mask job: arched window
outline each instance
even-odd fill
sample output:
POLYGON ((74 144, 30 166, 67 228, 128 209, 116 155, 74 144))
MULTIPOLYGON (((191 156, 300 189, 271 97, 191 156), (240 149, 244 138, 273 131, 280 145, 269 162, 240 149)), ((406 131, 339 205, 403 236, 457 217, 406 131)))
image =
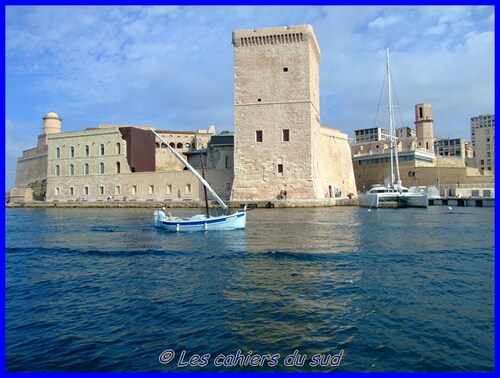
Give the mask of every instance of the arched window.
POLYGON ((162 143, 161 146, 161 148, 167 148, 167 144, 166 143, 162 143))
POLYGON ((121 153, 121 144, 118 142, 116 145, 116 152, 119 156, 121 153))
POLYGON ((72 164, 70 164, 69 169, 69 175, 73 176, 74 174, 74 165, 72 164))
POLYGON ((56 154, 55 152, 56 158, 60 158, 60 151, 61 151, 59 147, 56 148, 56 154))
POLYGON ((120 162, 116 162, 116 173, 120 173, 120 162))
POLYGON ((87 156, 89 156, 90 149, 88 145, 86 145, 85 148, 85 156, 89 157, 87 156))
POLYGON ((175 143, 171 142, 171 143, 168 144, 173 148, 175 148, 175 143))
POLYGON ((99 173, 102 174, 104 174, 104 163, 102 162, 101 161, 100 166, 99 173))
POLYGON ((87 163, 85 163, 84 168, 84 174, 87 175, 89 174, 89 164, 87 163))
POLYGON ((183 147, 183 145, 180 141, 178 144, 177 142, 177 147, 178 149, 182 149, 183 147))
POLYGON ((105 148, 104 144, 101 144, 100 147, 100 155, 103 156, 104 156, 105 152, 105 148))
POLYGON ((60 166, 58 165, 56 165, 55 170, 55 174, 56 176, 60 176, 60 166))
POLYGON ((75 155, 75 151, 74 146, 71 146, 70 149, 70 157, 72 157, 72 159, 75 155))
POLYGON ((160 146, 159 142, 155 142, 156 149, 157 148, 161 147, 160 146))

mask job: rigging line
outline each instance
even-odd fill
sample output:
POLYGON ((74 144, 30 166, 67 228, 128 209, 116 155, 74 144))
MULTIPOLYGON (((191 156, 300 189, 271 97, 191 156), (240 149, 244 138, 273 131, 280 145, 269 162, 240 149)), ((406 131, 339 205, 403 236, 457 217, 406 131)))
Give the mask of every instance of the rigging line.
POLYGON ((376 122, 377 122, 379 110, 381 105, 382 97, 384 93, 386 78, 387 72, 385 71, 380 93, 378 103, 377 109, 374 121, 374 128, 377 127, 376 122))

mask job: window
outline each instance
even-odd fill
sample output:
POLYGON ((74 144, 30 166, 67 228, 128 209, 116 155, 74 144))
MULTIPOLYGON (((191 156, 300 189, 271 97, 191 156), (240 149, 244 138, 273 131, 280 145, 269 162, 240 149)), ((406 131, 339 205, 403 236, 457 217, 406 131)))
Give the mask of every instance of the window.
POLYGON ((89 175, 89 164, 87 163, 85 163, 84 168, 84 173, 85 175, 89 175))
POLYGON ((166 189, 166 193, 168 194, 172 194, 172 184, 167 184, 166 189))
POLYGON ((288 72, 288 68, 286 67, 284 67, 283 70, 283 72, 288 72))
POLYGON ((133 185, 132 188, 132 194, 135 195, 137 194, 137 185, 133 185))
POLYGON ((185 184, 185 193, 187 194, 191 194, 191 184, 185 184))
POLYGON ((115 195, 120 195, 121 193, 121 188, 118 184, 116 187, 115 185, 115 195))
POLYGON ((180 141, 178 144, 177 142, 177 147, 178 149, 182 149, 183 147, 183 145, 180 141))
POLYGON ((154 194, 154 185, 149 185, 149 194, 154 194))
POLYGON ((54 194, 55 196, 59 196, 60 190, 60 188, 59 187, 55 187, 54 190, 54 194))
POLYGON ((169 142, 170 147, 175 148, 175 143, 171 142, 170 144, 169 142))
POLYGON ((99 173, 102 174, 104 174, 104 163, 102 162, 101 161, 100 166, 99 173))
POLYGON ((89 188, 90 187, 86 186, 84 188, 84 195, 89 195, 89 188))
POLYGON ((70 164, 69 169, 69 175, 73 176, 74 174, 74 165, 72 164, 70 164))
POLYGON ((99 193, 100 195, 104 195, 105 192, 104 188, 105 190, 104 186, 100 186, 99 189, 99 193))
POLYGON ((70 149, 70 156, 72 159, 75 155, 75 151, 73 146, 71 146, 70 149))
POLYGON ((226 169, 230 168, 229 165, 229 156, 226 155, 225 158, 225 167, 226 169))
POLYGON ((88 145, 86 145, 85 148, 85 156, 88 157, 90 153, 90 149, 88 145))
POLYGON ((56 158, 60 158, 60 149, 58 146, 56 149, 56 154, 55 152, 56 158))
POLYGON ((257 130, 256 133, 256 142, 263 142, 263 131, 261 130, 257 130))
POLYGON ((278 172, 279 174, 283 174, 283 164, 278 164, 278 172))
POLYGON ((288 129, 283 129, 283 141, 286 142, 290 141, 290 130, 288 129))
POLYGON ((421 107, 419 107, 419 117, 422 118, 423 118, 423 108, 421 107))
POLYGON ((119 174, 121 170, 120 162, 116 162, 116 173, 119 174))
POLYGON ((116 152, 119 156, 121 153, 121 144, 118 142, 116 145, 116 152))
POLYGON ((105 148, 104 144, 101 144, 100 147, 100 155, 103 156, 105 155, 105 148))
POLYGON ((60 166, 58 165, 56 165, 55 170, 55 174, 56 176, 60 176, 60 166))
POLYGON ((70 196, 74 196, 74 187, 69 187, 69 194, 70 196))

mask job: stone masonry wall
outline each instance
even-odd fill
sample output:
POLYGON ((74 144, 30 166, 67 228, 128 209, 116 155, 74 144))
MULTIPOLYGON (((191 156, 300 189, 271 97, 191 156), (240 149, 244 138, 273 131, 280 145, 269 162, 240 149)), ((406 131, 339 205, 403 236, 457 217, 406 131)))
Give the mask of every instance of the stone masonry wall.
POLYGON ((286 189, 294 199, 315 198, 312 165, 312 130, 311 119, 319 118, 319 93, 318 82, 319 50, 312 28, 308 25, 287 27, 237 31, 233 33, 235 68, 235 140, 233 200, 271 200, 276 198, 281 190, 286 189), (284 130, 288 130, 289 140, 285 140, 284 130), (257 141, 259 132, 263 141, 257 141))

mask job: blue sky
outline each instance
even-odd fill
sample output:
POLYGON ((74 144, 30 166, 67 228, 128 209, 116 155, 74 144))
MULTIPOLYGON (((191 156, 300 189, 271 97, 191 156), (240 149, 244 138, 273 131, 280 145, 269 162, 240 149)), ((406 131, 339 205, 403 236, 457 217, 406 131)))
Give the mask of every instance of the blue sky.
POLYGON ((37 136, 42 132, 42 117, 51 110, 62 116, 62 131, 73 131, 108 123, 152 125, 159 129, 194 130, 216 125, 217 131, 233 130, 233 51, 231 40, 233 30, 305 24, 313 26, 321 51, 320 74, 321 120, 324 125, 338 129, 352 137, 355 129, 374 126, 385 69, 385 47, 390 46, 392 75, 404 125, 413 127, 414 105, 423 102, 432 103, 435 135, 439 137, 462 137, 470 140, 469 117, 494 112, 494 6, 488 6, 137 6, 7 6, 6 11, 6 89, 5 94, 6 190, 14 185, 16 161, 23 151, 36 145, 37 136))

